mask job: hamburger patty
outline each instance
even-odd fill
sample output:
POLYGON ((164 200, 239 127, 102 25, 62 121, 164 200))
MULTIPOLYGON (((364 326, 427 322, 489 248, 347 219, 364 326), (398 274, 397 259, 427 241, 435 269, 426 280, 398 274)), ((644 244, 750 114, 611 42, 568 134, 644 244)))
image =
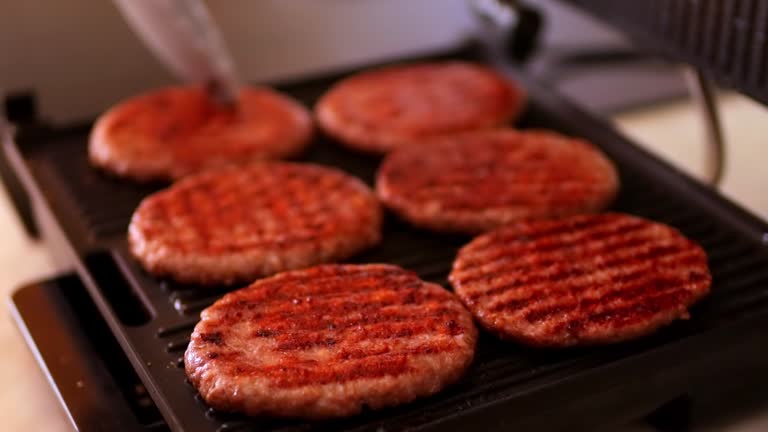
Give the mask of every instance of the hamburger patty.
POLYGON ((312 132, 312 121, 308 111, 292 99, 266 88, 242 88, 235 108, 215 105, 201 87, 170 87, 157 90, 126 100, 108 111, 97 120, 90 137, 89 156, 93 164, 115 174, 141 181, 174 179, 212 167, 263 159, 285 158, 300 153, 309 142, 312 132))
POLYGON ((397 146, 420 143, 424 138, 458 132, 499 126, 515 119, 523 110, 525 95, 518 86, 489 68, 475 64, 459 62, 442 62, 388 67, 357 74, 336 84, 322 97, 316 106, 316 117, 320 126, 328 135, 353 148, 382 154, 397 146))
POLYGON ((314 418, 340 417, 359 413, 364 406, 376 409, 408 402, 437 392, 445 386, 459 379, 472 361, 477 334, 470 314, 452 294, 439 286, 422 281, 413 273, 392 265, 371 264, 367 265, 326 265, 283 273, 256 282, 248 287, 228 294, 205 310, 193 333, 185 357, 187 376, 210 406, 220 410, 279 416, 314 418))
POLYGON ((604 209, 616 195, 619 181, 614 165, 597 149, 585 141, 545 131, 515 131, 508 128, 473 132, 435 139, 420 146, 397 149, 385 159, 378 173, 376 187, 378 195, 385 205, 405 219, 416 225, 435 230, 475 233, 485 231, 514 221, 595 212, 604 209))
POLYGON ((644 336, 677 319, 687 319, 688 307, 708 293, 711 281, 706 254, 701 247, 669 226, 625 214, 601 214, 576 216, 558 220, 534 221, 515 224, 480 236, 461 249, 454 263, 449 279, 456 293, 483 326, 502 336, 535 346, 559 347, 611 343, 644 336))
POLYGON ((256 278, 278 272, 346 258, 361 250, 377 243, 380 239, 381 209, 372 191, 359 180, 335 169, 315 165, 278 162, 259 162, 244 166, 228 168, 187 177, 169 188, 145 198, 135 212, 130 223, 128 237, 132 253, 149 272, 162 276, 169 276, 181 282, 204 284, 226 284, 251 281, 256 278))

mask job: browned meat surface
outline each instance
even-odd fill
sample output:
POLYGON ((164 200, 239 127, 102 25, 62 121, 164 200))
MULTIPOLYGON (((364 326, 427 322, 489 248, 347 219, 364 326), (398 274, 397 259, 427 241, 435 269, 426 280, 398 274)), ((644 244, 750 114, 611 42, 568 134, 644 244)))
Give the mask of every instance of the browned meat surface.
POLYGON ((601 214, 515 224, 480 236, 460 250, 449 278, 457 294, 482 325, 498 334, 530 345, 560 347, 618 342, 646 335, 675 320, 688 318, 688 307, 708 293, 711 279, 704 250, 671 227, 624 214, 601 214))
POLYGON ((284 158, 300 153, 310 141, 313 127, 310 114, 305 108, 286 96, 266 88, 242 88, 235 108, 219 106, 212 102, 201 87, 168 87, 137 96, 120 103, 102 115, 96 123, 90 136, 89 155, 93 164, 115 174, 141 181, 174 179, 213 167, 250 162, 256 160, 284 158))
POLYGON ((381 208, 373 192, 359 180, 335 169, 315 165, 278 162, 263 162, 190 176, 168 188, 144 199, 135 212, 130 223, 128 236, 132 254, 152 273, 185 282, 204 284, 223 284, 246 282, 281 271, 344 259, 380 240, 381 208))
POLYGON ((321 418, 353 415, 366 406, 376 409, 408 402, 437 392, 445 386, 458 380, 472 361, 477 335, 471 316, 454 295, 440 286, 422 281, 413 273, 391 265, 326 265, 278 274, 227 295, 202 312, 202 319, 195 329, 185 356, 186 373, 207 403, 219 410, 292 417, 321 418))
POLYGON ((421 146, 399 149, 389 154, 380 168, 376 185, 377 193, 384 204, 405 219, 418 226, 440 231, 454 231, 476 233, 492 229, 514 221, 597 212, 606 207, 616 195, 619 181, 614 165, 597 149, 585 141, 545 131, 517 131, 509 129, 498 129, 461 134, 437 139, 421 146))
POLYGON ((364 72, 343 80, 334 86, 321 98, 316 107, 316 116, 319 126, 328 134, 351 148, 376 153, 384 153, 398 146, 419 145, 425 138, 465 131, 499 126, 515 120, 522 111, 525 103, 525 93, 514 83, 485 66, 461 62, 444 62, 440 63, 423 63, 382 68, 364 72))

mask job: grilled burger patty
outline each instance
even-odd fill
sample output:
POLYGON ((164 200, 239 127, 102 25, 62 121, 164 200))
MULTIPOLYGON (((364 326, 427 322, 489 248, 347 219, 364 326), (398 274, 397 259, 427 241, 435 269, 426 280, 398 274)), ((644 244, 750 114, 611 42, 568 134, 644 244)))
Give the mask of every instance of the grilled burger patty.
POLYGON ((293 156, 302 151, 309 142, 312 132, 311 116, 306 109, 291 99, 266 88, 242 88, 235 108, 216 105, 201 87, 170 87, 149 92, 123 102, 108 111, 97 120, 90 137, 89 156, 93 164, 115 174, 142 181, 175 179, 207 168, 262 159, 273 159, 293 156))
POLYGON ((523 110, 525 95, 518 86, 489 68, 475 64, 460 62, 441 62, 387 67, 357 74, 336 84, 322 97, 316 106, 316 118, 321 128, 329 135, 352 148, 375 153, 384 153, 399 145, 417 144, 427 137, 502 125, 515 119, 523 110))
POLYGON ((704 250, 671 227, 625 214, 578 215, 560 220, 533 221, 515 224, 480 236, 460 250, 449 278, 456 293, 483 326, 502 336, 535 346, 559 347, 611 343, 643 336, 675 320, 688 318, 688 307, 708 293, 711 279, 704 250))
POLYGON ((147 270, 157 275, 168 276, 181 282, 204 284, 225 284, 248 281, 278 272, 346 258, 361 250, 377 243, 380 238, 381 208, 372 191, 359 180, 335 169, 315 165, 278 162, 258 162, 245 166, 228 168, 190 176, 163 190, 144 199, 132 217, 128 235, 131 251, 147 270))
POLYGON ((283 273, 256 282, 248 287, 228 294, 205 310, 193 333, 185 357, 187 376, 210 406, 220 410, 293 417, 318 418, 345 416, 357 413, 365 406, 376 409, 408 402, 437 392, 460 377, 473 359, 477 334, 470 314, 452 294, 439 286, 422 281, 413 273, 392 265, 370 264, 366 265, 326 265, 283 273))
POLYGON ((473 132, 435 139, 421 146, 398 149, 387 156, 379 170, 376 185, 377 193, 383 203, 405 219, 418 226, 440 231, 453 231, 477 233, 519 220, 595 212, 607 206, 616 195, 619 181, 614 165, 597 149, 585 141, 545 131, 515 131, 508 128, 473 132))

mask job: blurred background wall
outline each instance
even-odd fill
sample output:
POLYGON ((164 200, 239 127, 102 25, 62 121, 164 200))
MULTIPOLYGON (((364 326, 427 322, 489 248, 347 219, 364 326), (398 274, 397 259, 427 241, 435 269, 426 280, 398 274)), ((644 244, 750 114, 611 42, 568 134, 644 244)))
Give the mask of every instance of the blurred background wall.
MULTIPOLYGON (((476 26, 467 0, 228 0, 207 2, 212 14, 220 26, 244 78, 256 82, 311 74, 341 66, 349 66, 411 54, 417 54, 455 45, 466 38, 476 26)), ((171 78, 130 30, 113 4, 107 0, 30 0, 20 1, 2 0, 0 6, 0 91, 12 93, 29 89, 35 92, 40 113, 44 118, 58 122, 92 118, 106 107, 120 99, 149 88, 173 82, 171 78)), ((553 6, 551 1, 532 1, 548 11, 548 23, 545 44, 570 49, 589 44, 618 41, 613 34, 562 8, 553 6)))

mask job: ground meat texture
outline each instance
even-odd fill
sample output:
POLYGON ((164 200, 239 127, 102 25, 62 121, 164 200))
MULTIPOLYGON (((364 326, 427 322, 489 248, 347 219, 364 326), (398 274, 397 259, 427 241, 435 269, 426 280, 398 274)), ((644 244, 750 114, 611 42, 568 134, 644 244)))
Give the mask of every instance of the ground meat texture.
POLYGON ((388 67, 364 72, 343 80, 332 87, 320 100, 316 106, 316 117, 321 128, 329 135, 351 148, 374 153, 384 153, 400 146, 418 145, 426 138, 471 130, 495 127, 514 121, 523 110, 525 99, 523 90, 513 82, 485 66, 461 62, 444 62, 440 63, 424 63, 388 67))
POLYGON ((371 264, 367 265, 326 265, 278 274, 227 295, 202 312, 201 320, 194 330, 185 358, 187 376, 207 403, 216 409, 258 415, 316 418, 340 417, 358 413, 365 407, 376 409, 405 403, 434 393, 459 379, 473 359, 477 335, 471 316, 453 294, 437 285, 422 281, 413 273, 392 265, 371 264))
POLYGON ((381 235, 381 208, 373 192, 359 180, 336 169, 309 164, 278 162, 257 162, 246 166, 227 168, 187 177, 169 188, 145 198, 134 213, 129 226, 128 236, 131 252, 150 273, 182 282, 207 285, 241 283, 281 271, 344 259, 377 243, 381 235))
POLYGON ((299 154, 309 143, 313 128, 310 114, 305 108, 288 97, 267 88, 246 87, 241 90, 236 104, 231 107, 216 104, 201 87, 162 88, 128 99, 106 112, 97 120, 91 134, 89 145, 89 158, 94 165, 114 174, 140 181, 170 180, 211 168, 266 159, 281 159, 299 154))
POLYGON ((515 131, 508 128, 467 133, 437 139, 418 147, 403 148, 393 152, 386 157, 378 173, 376 185, 377 193, 384 204, 405 219, 418 226, 434 230, 473 233, 483 232, 516 221, 596 212, 605 208, 614 199, 619 186, 618 175, 612 163, 595 147, 588 142, 547 131, 515 131))
POLYGON ((484 234, 461 249, 455 261, 449 279, 459 297, 483 326, 500 336, 534 346, 563 347, 612 343, 644 336, 675 320, 688 318, 688 308, 708 293, 711 283, 706 254, 701 247, 671 227, 626 214, 602 214, 578 216, 554 220, 519 223, 484 234))

